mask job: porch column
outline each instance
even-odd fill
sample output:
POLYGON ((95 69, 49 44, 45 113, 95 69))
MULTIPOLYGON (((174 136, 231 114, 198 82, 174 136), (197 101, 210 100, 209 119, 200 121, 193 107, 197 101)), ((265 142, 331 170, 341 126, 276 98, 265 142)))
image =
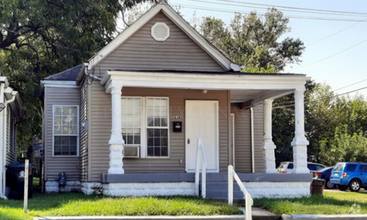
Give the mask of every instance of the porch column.
POLYGON ((112 123, 111 136, 109 142, 110 147, 109 148, 110 152, 109 156, 110 160, 109 163, 110 166, 108 172, 110 174, 124 174, 123 163, 123 148, 124 140, 122 139, 121 120, 121 95, 122 85, 111 85, 111 90, 112 112, 112 123))
POLYGON ((277 172, 275 162, 275 151, 276 146, 273 141, 272 138, 272 105, 273 99, 265 99, 264 102, 264 138, 263 143, 265 156, 264 160, 265 166, 265 172, 268 173, 275 173, 277 172))
POLYGON ((295 98, 295 136, 291 144, 293 147, 293 153, 294 167, 293 172, 296 173, 309 173, 309 171, 307 167, 307 146, 309 143, 305 136, 304 125, 304 90, 295 90, 294 96, 295 98))

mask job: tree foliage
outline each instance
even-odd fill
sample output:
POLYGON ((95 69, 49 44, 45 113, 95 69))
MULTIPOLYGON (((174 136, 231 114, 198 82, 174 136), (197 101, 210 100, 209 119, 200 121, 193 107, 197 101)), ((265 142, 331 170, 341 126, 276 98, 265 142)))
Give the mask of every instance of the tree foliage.
POLYGON ((274 8, 270 8, 264 16, 260 16, 256 12, 252 12, 248 15, 235 14, 234 18, 228 27, 221 19, 210 17, 205 17, 200 27, 200 31, 206 39, 212 43, 220 50, 231 58, 235 62, 245 66, 247 72, 259 72, 266 73, 282 71, 287 64, 296 63, 301 62, 300 57, 304 49, 304 43, 300 40, 287 37, 280 42, 280 38, 286 33, 290 31, 289 23, 289 19, 284 17, 282 12, 274 8))
MULTIPOLYGON (((119 15, 136 4, 147 0, 72 0, 14 0, 10 1, 0 1, 0 70, 4 76, 8 76, 11 85, 20 92, 25 113, 25 120, 20 124, 18 145, 25 148, 32 144, 33 135, 39 136, 41 131, 41 111, 39 103, 39 94, 40 80, 47 76, 58 72, 86 61, 95 53, 112 40, 116 33, 116 20, 119 15)), ((156 3, 156 0, 149 0, 156 3)))

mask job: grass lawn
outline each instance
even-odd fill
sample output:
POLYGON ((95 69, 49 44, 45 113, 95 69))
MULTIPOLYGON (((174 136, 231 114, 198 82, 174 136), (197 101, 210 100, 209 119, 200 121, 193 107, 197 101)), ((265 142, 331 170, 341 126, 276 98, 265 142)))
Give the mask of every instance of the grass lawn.
POLYGON ((262 207, 278 215, 286 214, 290 215, 295 214, 367 214, 367 192, 354 193, 356 192, 343 192, 336 190, 332 192, 324 192, 324 196, 312 196, 308 198, 288 199, 254 199, 254 206, 262 207))
POLYGON ((222 202, 210 200, 205 200, 195 197, 161 197, 157 198, 155 197, 135 198, 131 197, 127 198, 114 198, 102 196, 89 196, 79 193, 43 194, 35 194, 33 198, 29 199, 27 215, 23 211, 23 200, 0 200, 0 219, 33 219, 33 217, 42 216, 99 216, 134 215, 138 216, 157 215, 171 215, 175 216, 180 215, 220 215, 243 214, 236 206, 228 206, 226 202, 222 202))

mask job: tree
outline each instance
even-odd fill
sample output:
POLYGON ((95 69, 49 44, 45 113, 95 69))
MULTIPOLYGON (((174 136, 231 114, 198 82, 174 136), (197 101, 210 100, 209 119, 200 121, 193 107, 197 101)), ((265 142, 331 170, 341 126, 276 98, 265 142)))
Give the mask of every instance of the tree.
POLYGON ((304 49, 304 45, 301 40, 288 37, 279 42, 281 36, 285 33, 291 31, 288 25, 289 19, 283 17, 283 13, 274 8, 270 8, 264 16, 257 15, 257 12, 252 12, 248 15, 235 14, 235 16, 228 27, 224 23, 221 19, 217 19, 212 17, 205 17, 199 29, 205 38, 216 46, 220 50, 231 58, 235 62, 245 66, 247 72, 257 72, 268 73, 282 71, 287 64, 296 63, 301 62, 300 57, 304 49))
MULTIPOLYGON (((40 80, 47 76, 84 62, 114 38, 116 29, 116 20, 119 14, 137 4, 148 0, 82 0, 14 0, 12 1, 0 1, 0 71, 9 78, 11 85, 20 92, 25 112, 25 120, 20 124, 18 145, 25 148, 32 144, 33 135, 39 135, 41 130, 41 113, 39 105, 39 92, 40 80)), ((156 0, 149 0, 155 3, 156 0)))

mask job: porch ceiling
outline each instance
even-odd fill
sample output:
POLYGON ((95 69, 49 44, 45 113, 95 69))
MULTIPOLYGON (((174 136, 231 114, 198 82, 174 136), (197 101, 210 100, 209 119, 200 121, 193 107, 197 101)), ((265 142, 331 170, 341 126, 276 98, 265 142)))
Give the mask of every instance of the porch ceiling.
POLYGON ((294 90, 231 90, 231 103, 247 103, 250 105, 255 105, 265 99, 272 98, 274 99, 277 98, 293 93, 294 90))

